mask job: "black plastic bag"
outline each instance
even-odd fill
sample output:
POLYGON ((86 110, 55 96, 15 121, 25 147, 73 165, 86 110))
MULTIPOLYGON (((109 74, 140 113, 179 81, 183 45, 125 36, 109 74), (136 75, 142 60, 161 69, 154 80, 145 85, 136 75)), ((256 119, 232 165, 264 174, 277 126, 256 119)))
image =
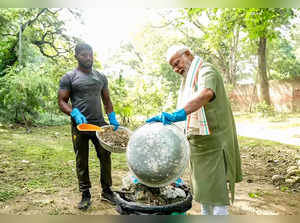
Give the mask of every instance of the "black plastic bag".
POLYGON ((182 213, 183 213, 189 210, 192 206, 192 196, 189 190, 185 190, 187 196, 184 200, 166 205, 160 206, 154 206, 139 203, 132 201, 127 200, 125 197, 124 193, 120 192, 117 192, 115 197, 116 201, 116 211, 122 215, 170 215, 175 212, 182 213))

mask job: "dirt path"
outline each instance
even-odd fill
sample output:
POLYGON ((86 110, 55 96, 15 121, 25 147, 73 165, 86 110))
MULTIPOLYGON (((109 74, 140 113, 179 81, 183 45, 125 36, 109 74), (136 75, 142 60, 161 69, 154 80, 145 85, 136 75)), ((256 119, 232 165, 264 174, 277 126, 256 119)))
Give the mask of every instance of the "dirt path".
MULTIPOLYGON (((100 189, 92 189, 93 202, 90 209, 84 212, 77 209, 76 206, 80 198, 80 194, 78 193, 76 188, 62 188, 56 193, 52 194, 48 194, 42 191, 34 191, 24 196, 15 198, 15 199, 0 205, 0 214, 42 215, 46 214, 55 215, 118 215, 114 207, 106 202, 101 201, 99 194, 100 194, 100 189)), ((282 192, 272 186, 273 185, 242 182, 243 183, 238 184, 236 190, 237 191, 235 203, 230 208, 230 214, 235 215, 300 215, 300 193, 292 193, 282 192), (258 198, 251 198, 248 194, 253 192, 262 193, 258 198)), ((200 211, 200 206, 197 202, 193 202, 193 207, 186 213, 189 215, 199 215, 200 211)))
POLYGON ((244 136, 256 138, 261 139, 265 139, 286 144, 295 145, 296 145, 300 146, 300 127, 292 127, 284 129, 276 129, 273 124, 273 126, 267 126, 266 124, 262 123, 237 123, 236 128, 237 126, 237 131, 240 136, 244 136))
POLYGON ((276 118, 271 119, 260 117, 255 116, 244 119, 243 117, 237 116, 235 118, 238 135, 243 136, 251 137, 259 139, 265 139, 286 144, 292 145, 296 145, 300 146, 300 118, 298 114, 291 117, 285 114, 283 120, 276 120, 276 118))
MULTIPOLYGON (((265 184, 258 184, 254 183, 250 184, 246 182, 242 182, 237 185, 236 190, 236 198, 234 204, 230 208, 230 214, 233 215, 299 215, 300 201, 300 197, 299 193, 295 193, 289 194, 285 192, 282 192, 275 188, 271 185, 265 184), (261 192, 262 194, 260 197, 254 198, 249 197, 248 193, 261 192)), ((193 207, 188 213, 192 215, 198 215, 201 209, 199 204, 193 201, 193 207)))

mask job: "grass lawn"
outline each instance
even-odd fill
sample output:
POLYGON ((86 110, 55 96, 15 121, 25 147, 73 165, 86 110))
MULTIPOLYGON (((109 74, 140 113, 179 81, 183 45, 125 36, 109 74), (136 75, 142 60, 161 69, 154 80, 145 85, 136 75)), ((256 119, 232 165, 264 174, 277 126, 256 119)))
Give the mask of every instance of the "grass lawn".
MULTIPOLYGON (((47 192, 54 192, 52 188, 66 187, 77 184, 75 161, 75 156, 72 145, 69 125, 57 126, 33 128, 30 134, 25 133, 25 129, 21 127, 14 129, 0 127, 0 177, 1 181, 0 188, 0 201, 4 201, 12 198, 18 195, 24 194, 36 189, 41 188, 47 192)), ((99 176, 99 162, 92 143, 90 145, 91 150, 90 155, 90 174, 91 180, 96 181, 99 176)), ((126 158, 126 154, 112 154, 113 163, 112 170, 127 170, 126 158)))
POLYGON ((234 116, 236 122, 245 123, 263 123, 268 126, 273 127, 280 129, 283 129, 296 127, 300 127, 300 114, 299 112, 297 113, 275 113, 274 115, 266 116, 262 116, 261 114, 257 113, 235 113, 234 116))
MULTIPOLYGON (((76 206, 80 195, 78 191, 75 162, 75 156, 72 145, 69 125, 36 127, 28 134, 23 127, 13 128, 7 128, 2 125, 0 125, 0 207, 7 207, 11 208, 9 213, 16 213, 21 214, 25 213, 34 214, 46 213, 55 215, 60 214, 89 214, 93 213, 102 215, 115 214, 113 207, 108 206, 100 201, 96 194, 99 194, 99 186, 93 187, 94 205, 88 212, 82 213, 76 210, 76 206), (43 201, 39 201, 40 196, 43 201), (52 195, 51 200, 48 196, 52 195)), ((271 141, 244 137, 239 137, 239 142, 244 168, 245 181, 249 178, 259 183, 266 178, 263 182, 270 182, 270 176, 265 176, 267 171, 266 166, 270 159, 276 159, 279 155, 286 159, 285 153, 278 153, 279 150, 283 151, 289 150, 296 151, 298 147, 279 143, 271 141), (278 154, 275 158, 273 153, 278 154), (260 161, 261 165, 257 165, 260 161)), ((113 187, 119 187, 122 183, 121 179, 128 170, 126 159, 126 154, 116 154, 112 154, 113 187)), ((90 160, 90 177, 93 185, 98 184, 100 172, 99 162, 92 144, 91 143, 90 160)), ((238 189, 249 198, 248 185, 238 189)), ((233 213, 244 213, 238 210, 233 209, 233 213)), ((183 176, 185 180, 189 177, 183 176)), ((288 202, 291 199, 287 197, 288 202)), ((281 196, 288 196, 284 194, 281 196)))

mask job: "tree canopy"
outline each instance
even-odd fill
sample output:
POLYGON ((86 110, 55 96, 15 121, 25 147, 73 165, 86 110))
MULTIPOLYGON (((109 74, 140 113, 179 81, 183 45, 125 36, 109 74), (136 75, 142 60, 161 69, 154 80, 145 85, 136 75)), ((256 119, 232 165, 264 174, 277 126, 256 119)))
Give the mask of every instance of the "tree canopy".
MULTIPOLYGON (((162 111, 172 111, 176 108, 177 94, 181 80, 180 76, 173 72, 165 57, 168 47, 174 44, 185 44, 196 54, 215 65, 222 75, 226 84, 233 86, 245 80, 258 83, 261 101, 269 102, 268 89, 268 81, 272 79, 290 79, 300 76, 300 37, 300 22, 299 9, 282 8, 182 8, 180 9, 148 9, 149 13, 155 15, 155 19, 149 19, 130 40, 125 40, 114 50, 110 54, 110 60, 105 62, 97 60, 97 52, 95 52, 95 68, 100 70, 108 77, 111 96, 116 112, 124 124, 138 125, 148 117, 162 111)), ((1 8, 0 16, 0 116, 7 121, 23 123, 28 126, 41 122, 43 116, 52 119, 46 123, 52 123, 55 118, 61 115, 57 105, 57 92, 59 80, 67 71, 76 67, 73 50, 76 43, 83 41, 77 36, 71 36, 66 26, 66 20, 71 17, 82 22, 84 9, 18 8, 1 8)))

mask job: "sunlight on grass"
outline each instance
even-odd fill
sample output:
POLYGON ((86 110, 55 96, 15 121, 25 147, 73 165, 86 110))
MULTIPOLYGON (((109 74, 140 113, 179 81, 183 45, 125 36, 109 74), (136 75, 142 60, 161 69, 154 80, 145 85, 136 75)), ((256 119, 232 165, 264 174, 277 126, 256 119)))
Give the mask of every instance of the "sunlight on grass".
POLYGON ((291 149, 295 150, 299 149, 298 146, 291 145, 277 142, 269 140, 253 138, 249 137, 239 136, 238 139, 239 144, 241 148, 246 147, 269 147, 273 148, 277 147, 278 148, 280 147, 284 149, 291 149))
MULTIPOLYGON (((58 126, 34 128, 30 134, 27 134, 23 128, 11 129, 5 129, 5 131, 0 131, 0 158, 3 162, 0 162, 0 176, 1 180, 0 191, 0 201, 6 201, 18 195, 22 195, 35 190, 50 191, 55 191, 59 188, 63 188, 72 187, 77 190, 78 184, 76 175, 75 156, 73 149, 70 132, 70 128, 67 124, 66 126, 58 126)), ((245 137, 239 137, 239 142, 241 149, 249 147, 262 147, 292 149, 296 149, 297 147, 279 143, 268 140, 263 140, 245 137)), ((90 148, 90 158, 89 162, 90 166, 90 176, 92 184, 99 183, 100 171, 100 164, 93 146, 91 143, 90 148)), ((127 172, 128 168, 126 158, 126 154, 112 153, 112 174, 115 171, 127 172)), ((121 182, 121 178, 115 178, 114 182, 121 182)))
MULTIPOLYGON (((50 190, 56 187, 66 187, 70 186, 77 187, 75 156, 72 144, 70 130, 70 126, 65 126, 58 126, 33 128, 32 133, 27 134, 23 128, 11 129, 3 129, 0 132, 0 158, 5 161, 0 163, 0 170, 5 170, 0 172, 1 181, 0 196, 0 200, 4 201, 18 195, 40 188, 50 190)), ((91 181, 98 182, 100 174, 100 164, 93 146, 90 146, 90 173, 91 181)), ((126 154, 112 154, 112 171, 117 170, 127 170, 126 154)))
MULTIPOLYGON (((248 113, 234 113, 234 117, 237 122, 245 122, 245 121, 249 122, 256 121, 275 122, 285 122, 290 120, 288 119, 300 119, 300 113, 280 113, 278 112, 271 116, 267 117, 263 117, 258 113, 254 113, 256 112, 251 113, 247 112, 248 113)), ((298 124, 300 123, 296 123, 298 124)), ((298 126, 300 125, 296 125, 298 126)))

